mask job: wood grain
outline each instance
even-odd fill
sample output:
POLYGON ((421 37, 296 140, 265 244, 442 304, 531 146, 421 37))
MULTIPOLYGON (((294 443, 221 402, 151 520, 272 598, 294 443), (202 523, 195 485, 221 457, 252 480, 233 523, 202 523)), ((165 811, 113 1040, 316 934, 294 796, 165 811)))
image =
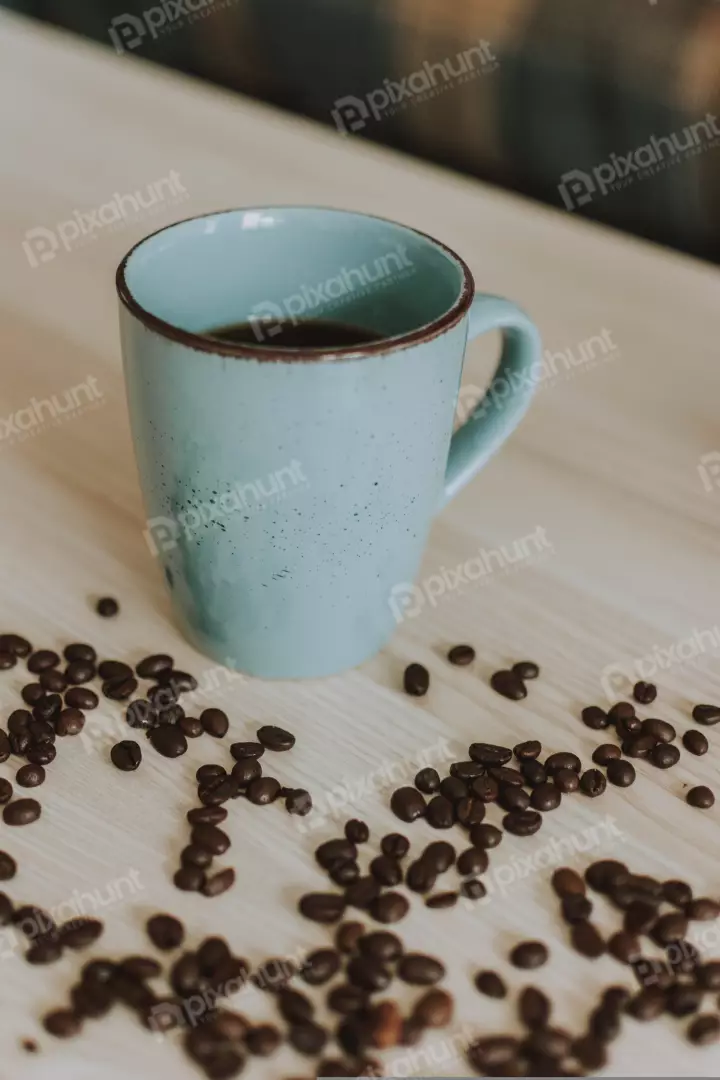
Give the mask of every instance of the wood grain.
MULTIPOLYGON (((660 699, 645 715, 663 715, 685 730, 693 703, 720 698, 718 577, 720 489, 700 458, 720 448, 717 272, 705 266, 177 76, 5 15, 0 45, 3 98, 0 239, 1 418, 94 378, 101 397, 94 407, 0 441, 2 488, 2 625, 50 648, 90 637, 103 654, 134 661, 150 650, 169 650, 229 710, 232 738, 250 738, 260 722, 279 721, 298 733, 297 747, 276 762, 279 779, 309 787, 325 813, 315 831, 302 832, 279 806, 262 810, 233 804, 229 827, 238 886, 215 901, 179 894, 169 883, 199 763, 227 760, 227 748, 204 738, 176 763, 148 753, 138 774, 121 775, 108 764, 109 745, 119 737, 121 709, 105 703, 88 722, 87 737, 64 747, 42 792, 43 818, 33 827, 1 834, 21 868, 7 889, 13 898, 53 907, 89 891, 107 924, 101 950, 111 955, 145 950, 144 919, 167 908, 186 920, 191 943, 220 928, 252 962, 326 941, 326 932, 299 919, 293 909, 301 891, 322 885, 310 853, 352 809, 379 835, 396 825, 387 807, 392 782, 412 775, 422 755, 464 755, 468 742, 540 738, 549 750, 576 750, 587 764, 599 737, 578 722, 583 704, 605 704, 608 666, 629 670, 660 646, 643 670, 659 681, 660 699), (526 422, 505 449, 435 523, 421 579, 463 567, 469 558, 544 530, 549 546, 543 556, 452 589, 403 622, 389 647, 363 668, 323 682, 292 684, 228 679, 182 641, 171 622, 160 576, 148 552, 121 382, 113 276, 118 259, 141 235, 173 219, 224 206, 291 202, 346 206, 397 218, 438 236, 468 259, 481 290, 510 295, 537 319, 548 350, 581 356, 581 344, 607 330, 614 347, 592 364, 555 360, 526 422), (119 227, 99 227, 83 244, 32 267, 21 244, 30 228, 50 227, 168 175, 177 172, 188 197, 119 227), (492 671, 522 657, 537 660, 543 672, 523 703, 505 702, 487 686, 492 671), (400 692, 403 666, 412 659, 428 664, 433 682, 427 698, 413 701, 400 692), (474 643, 479 657, 471 669, 452 669, 443 655, 458 640, 474 643), (121 598, 121 617, 106 622, 93 615, 92 598, 107 592, 121 598), (678 644, 706 630, 698 655, 678 644)), ((686 877, 701 895, 718 893, 718 808, 703 814, 682 801, 687 784, 720 781, 717 733, 709 729, 710 753, 663 774, 640 762, 636 786, 595 800, 568 799, 534 840, 507 838, 493 860, 491 902, 471 910, 429 912, 416 902, 402 931, 409 945, 445 957, 458 1012, 453 1038, 428 1038, 426 1056, 399 1054, 395 1074, 467 1075, 459 1040, 470 1031, 516 1030, 513 1003, 481 1000, 469 982, 477 967, 496 967, 517 987, 528 981, 510 972, 506 954, 522 936, 550 941, 552 960, 536 979, 556 1000, 557 1023, 577 1027, 603 984, 630 981, 612 960, 583 961, 569 950, 548 883, 549 869, 529 869, 526 856, 572 838, 593 850, 574 856, 577 866, 609 851, 643 872, 686 877)), ((42 1033, 38 1017, 62 1000, 83 959, 70 955, 45 971, 27 965, 4 931, 0 975, 0 1078, 189 1078, 196 1074, 173 1041, 157 1042, 122 1013, 88 1026, 81 1038, 61 1045, 42 1033), (38 1037, 43 1051, 32 1057, 19 1049, 20 1036, 38 1037)), ((679 1022, 667 1020, 646 1028, 630 1020, 614 1049, 608 1075, 716 1075, 720 1050, 689 1051, 679 1022)), ((248 1066, 249 1080, 308 1074, 308 1064, 285 1049, 277 1058, 248 1066)), ((486 338, 469 349, 464 382, 481 388, 491 370, 496 343, 486 338)), ((15 706, 24 678, 20 667, 0 678, 3 717, 15 706)), ((237 1003, 252 1016, 271 1016, 268 997, 255 992, 237 1003)), ((416 824, 411 838, 426 841, 431 830, 416 824)), ((627 680, 611 684, 610 693, 627 693, 627 680)))

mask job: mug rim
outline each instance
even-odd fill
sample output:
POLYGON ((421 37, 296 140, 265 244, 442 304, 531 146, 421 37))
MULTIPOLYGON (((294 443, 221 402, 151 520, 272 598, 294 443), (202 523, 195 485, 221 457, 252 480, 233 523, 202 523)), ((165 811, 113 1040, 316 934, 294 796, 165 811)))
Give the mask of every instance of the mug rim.
POLYGON ((391 219, 354 210, 313 205, 285 204, 287 205, 234 207, 193 215, 168 224, 143 237, 129 249, 116 269, 116 288, 121 304, 145 327, 168 339, 203 353, 263 362, 292 360, 309 362, 356 359, 398 351, 430 341, 455 325, 467 314, 475 292, 475 283, 468 265, 455 251, 427 233, 391 219), (140 247, 155 237, 179 225, 211 217, 265 210, 319 211, 326 213, 348 214, 373 220, 405 229, 440 249, 459 267, 462 277, 459 294, 451 306, 432 321, 405 333, 380 339, 371 343, 331 348, 314 348, 286 347, 224 342, 196 332, 184 330, 151 312, 138 301, 129 288, 126 271, 129 260, 140 247))

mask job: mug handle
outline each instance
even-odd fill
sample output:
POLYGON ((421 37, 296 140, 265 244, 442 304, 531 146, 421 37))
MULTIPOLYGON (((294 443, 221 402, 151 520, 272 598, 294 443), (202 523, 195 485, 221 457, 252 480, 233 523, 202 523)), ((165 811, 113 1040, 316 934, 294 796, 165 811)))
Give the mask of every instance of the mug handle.
POLYGON ((483 295, 475 297, 470 308, 468 340, 493 329, 500 329, 504 332, 501 356, 490 386, 465 423, 452 435, 445 478, 443 505, 455 497, 485 464, 518 425, 529 405, 538 381, 537 365, 541 359, 541 341, 538 329, 525 313, 513 303, 500 297, 483 295))

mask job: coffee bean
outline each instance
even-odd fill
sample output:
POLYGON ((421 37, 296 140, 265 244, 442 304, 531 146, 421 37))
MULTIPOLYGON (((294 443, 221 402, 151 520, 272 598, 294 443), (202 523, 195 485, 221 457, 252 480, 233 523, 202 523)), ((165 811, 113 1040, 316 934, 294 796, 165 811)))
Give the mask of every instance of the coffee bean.
POLYGON ((470 795, 458 801, 455 807, 455 814, 457 821, 468 829, 475 825, 479 824, 484 820, 486 813, 485 803, 475 795, 470 795))
POLYGON ((578 790, 580 783, 580 776, 574 769, 562 768, 556 771, 553 776, 553 782, 560 792, 564 794, 570 793, 578 790))
POLYGON ((231 744, 230 748, 231 755, 238 761, 249 758, 254 759, 261 757, 265 753, 265 748, 260 742, 239 742, 231 744))
POLYGON ((484 849, 491 849, 498 846, 502 840, 503 834, 501 830, 495 826, 487 824, 482 824, 471 827, 469 838, 473 846, 484 849))
POLYGON ((462 882, 460 886, 460 895, 468 899, 475 901, 482 899, 486 895, 487 891, 485 885, 478 879, 471 878, 462 882))
POLYGON ((43 720, 32 720, 29 724, 27 730, 31 738, 32 742, 36 745, 47 742, 54 743, 56 738, 55 728, 50 722, 43 720))
POLYGON ((462 852, 457 860, 457 869, 460 874, 465 875, 476 875, 484 873, 488 869, 489 861, 486 851, 480 848, 472 847, 462 852))
POLYGON ((208 708, 202 712, 199 719, 205 732, 210 735, 216 738, 222 738, 226 735, 229 728, 229 721, 227 715, 223 710, 215 708, 208 708))
POLYGON ((522 811, 527 810, 530 805, 530 796, 523 788, 512 785, 505 784, 501 784, 498 799, 499 806, 508 811, 522 811))
POLYGON ((372 916, 379 922, 386 924, 395 923, 404 917, 409 909, 409 903, 403 895, 393 891, 389 891, 379 896, 371 902, 369 910, 372 916))
POLYGON ((717 919, 720 914, 720 905, 714 900, 706 897, 702 897, 693 900, 687 905, 686 912, 688 918, 694 921, 711 921, 717 919))
POLYGON ((208 850, 214 855, 220 855, 226 852, 230 846, 230 840, 226 833, 214 825, 201 824, 193 827, 191 834, 191 843, 208 850))
POLYGON ((506 831, 518 836, 528 836, 532 835, 538 831, 542 824, 542 818, 540 814, 533 810, 528 810, 508 813, 503 819, 503 826, 506 831))
POLYGON ((27 667, 30 672, 36 674, 50 668, 56 667, 60 662, 60 656, 55 652, 51 650, 38 650, 30 655, 27 660, 27 667))
POLYGON ((364 821, 357 819, 350 819, 345 824, 344 829, 344 833, 347 840, 354 844, 363 844, 369 840, 370 832, 369 828, 364 821))
POLYGON ((698 969, 696 976, 697 983, 706 990, 710 991, 715 990, 720 990, 720 961, 709 961, 698 969))
POLYGON ((454 811, 452 802, 443 795, 436 795, 428 802, 425 813, 426 820, 430 826, 436 829, 447 829, 451 828, 454 822, 454 811))
POLYGON ((524 988, 521 992, 518 1003, 518 1011, 520 1019, 524 1026, 530 1030, 546 1029, 551 1013, 551 1003, 545 994, 538 988, 530 986, 524 988))
POLYGON ((437 791, 440 785, 440 776, 434 768, 428 767, 419 771, 415 776, 414 783, 417 789, 424 794, 431 794, 437 791))
POLYGON ((475 651, 473 647, 469 645, 461 645, 453 646, 448 652, 447 657, 450 663, 459 666, 468 666, 475 658, 475 651))
POLYGON ((429 671, 422 665, 418 663, 412 663, 406 667, 403 677, 403 686, 406 693, 412 696, 424 696, 427 692, 429 688, 430 678, 429 671))
POLYGON ((99 699, 95 692, 85 687, 72 687, 65 692, 64 699, 66 705, 72 708, 84 710, 90 710, 96 708, 99 703, 99 699))
POLYGON ((593 751, 592 760, 595 764, 602 766, 607 766, 611 761, 619 759, 621 755, 621 751, 619 747, 614 744, 602 744, 593 751))
POLYGON ((659 960, 642 958, 631 962, 633 973, 640 985, 644 988, 654 987, 664 991, 674 984, 675 977, 666 963, 659 960))
POLYGON ((692 890, 688 884, 679 880, 669 880, 663 883, 662 890, 663 898, 668 902, 679 908, 683 907, 692 900, 692 890))
POLYGON ((705 725, 713 725, 720 721, 720 707, 713 705, 701 705, 694 706, 692 714, 693 719, 698 723, 705 725))
MULTIPOLYGON (((66 678, 65 674, 53 668, 49 668, 39 674, 39 682, 41 686, 46 692, 59 693, 63 692, 72 679, 66 678)), ((95 669, 91 667, 91 673, 95 669)), ((92 674, 88 677, 92 678, 92 674)))
POLYGON ((43 1020, 43 1026, 48 1033, 58 1038, 70 1038, 80 1033, 82 1026, 82 1019, 74 1012, 68 1009, 62 1009, 46 1014, 43 1020))
POLYGON ((537 787, 543 784, 547 781, 547 775, 545 769, 538 760, 525 760, 521 762, 521 771, 525 780, 526 784, 532 787, 537 787))
POLYGON ((557 808, 560 804, 562 796, 560 791, 555 783, 545 782, 534 788, 530 797, 530 804, 534 810, 547 812, 557 808))
POLYGON ((6 761, 9 757, 11 753, 11 744, 6 732, 0 729, 0 763, 6 761))
POLYGON ((0 892, 0 926, 6 926, 13 920, 14 911, 12 903, 5 893, 0 892))
POLYGON ((471 786, 472 793, 478 798, 485 803, 491 802, 496 800, 499 792, 499 786, 497 781, 493 778, 489 776, 485 776, 474 779, 471 786))
POLYGON ((179 728, 171 724, 166 724, 149 731, 149 740, 156 751, 167 758, 175 758, 186 753, 188 746, 186 737, 179 728))
POLYGON ((382 991, 388 986, 391 979, 391 971, 377 958, 367 955, 360 955, 350 960, 347 966, 346 975, 349 982, 353 985, 365 990, 372 992, 382 991))
POLYGON ((327 1041, 328 1036, 324 1028, 313 1022, 304 1022, 304 1023, 291 1025, 288 1032, 288 1042, 300 1053, 310 1056, 316 1056, 321 1053, 327 1041))
POLYGON ((152 917, 147 921, 146 929, 151 942, 162 951, 169 951, 179 947, 183 943, 185 935, 183 924, 174 916, 163 914, 159 914, 152 917))
POLYGON ((649 718, 642 721, 642 729, 643 734, 653 735, 659 742, 669 743, 673 742, 677 736, 676 729, 669 723, 661 719, 655 718, 649 718))
POLYGON ((300 971, 300 976, 308 985, 319 986, 329 981, 338 971, 340 967, 340 957, 335 949, 317 949, 307 955, 300 971))
POLYGON ((203 806, 189 810, 186 815, 188 822, 193 825, 198 824, 218 824, 227 819, 227 810, 219 806, 207 807, 203 806))
POLYGON ((406 878, 406 885, 411 891, 421 893, 427 893, 433 888, 436 882, 437 872, 431 863, 421 858, 410 864, 407 871, 406 878))
POLYGON ((12 799, 13 793, 13 787, 10 781, 5 778, 0 778, 0 805, 3 805, 7 803, 12 799))
POLYGON ((710 788, 700 785, 689 790, 686 795, 686 800, 688 804, 694 807, 704 809, 710 808, 714 805, 715 799, 714 794, 710 788))
POLYGON ((194 676, 184 671, 179 670, 174 669, 165 669, 158 673, 156 677, 156 683, 161 686, 171 688, 176 695, 193 691, 198 688, 198 683, 194 676))
POLYGON ((652 929, 652 938, 657 944, 664 946, 676 943, 684 939, 688 926, 688 919, 679 912, 659 916, 652 929))
POLYGON ((173 881, 177 888, 183 891, 189 891, 196 892, 201 890, 205 880, 205 874, 200 868, 192 866, 183 866, 174 874, 173 881))
POLYGON ((542 744, 537 740, 529 740, 518 744, 513 749, 513 753, 517 760, 521 762, 535 760, 542 751, 542 744))
POLYGON ((450 994, 443 990, 436 988, 426 992, 414 1005, 412 1019, 418 1022, 425 1028, 441 1028, 447 1026, 453 1018, 454 1006, 453 1000, 450 994))
POLYGON ((602 709, 596 706, 590 706, 583 709, 581 715, 582 722, 589 728, 593 730, 600 730, 606 728, 610 725, 611 720, 607 713, 602 709))
POLYGON ((570 895, 563 898, 561 904, 561 911, 564 921, 569 924, 587 921, 591 916, 593 909, 593 905, 585 896, 575 895, 570 895))
POLYGON ((118 676, 104 681, 101 688, 104 695, 111 700, 118 701, 124 701, 131 697, 138 687, 137 680, 132 676, 127 677, 123 676, 118 676))
POLYGON ((585 883, 578 873, 574 869, 564 867, 557 870, 553 873, 551 881, 552 886, 556 894, 561 898, 572 895, 585 895, 585 883))
POLYGON ((105 618, 117 615, 119 611, 119 606, 118 602, 114 597, 106 596, 98 599, 96 603, 96 611, 100 616, 105 618))
POLYGON ((705 1014, 695 1018, 688 1028, 687 1034, 689 1040, 696 1045, 703 1046, 715 1043, 720 1039, 720 1017, 710 1014, 705 1014))
POLYGON ((160 672, 173 668, 173 658, 165 654, 152 654, 142 659, 136 666, 136 674, 143 678, 152 679, 156 677, 160 672))
POLYGON ((512 750, 495 744, 479 743, 472 743, 469 748, 469 756, 474 760, 486 766, 502 766, 512 759, 512 750))
POLYGON ((3 819, 7 825, 14 826, 21 826, 26 825, 35 821, 41 816, 41 806, 35 799, 29 798, 22 798, 9 803, 3 808, 3 819))
POLYGON ((415 788, 407 786, 395 790, 392 795, 390 805, 393 812, 400 820, 409 823, 426 814, 426 803, 422 796, 415 788))
POLYGON ((42 784, 45 780, 46 776, 45 769, 40 765, 27 764, 19 768, 15 776, 16 781, 21 787, 30 788, 36 787, 42 784))
POLYGON ((316 849, 315 854, 316 859, 319 865, 325 869, 330 869, 335 863, 353 860, 357 857, 357 849, 355 845, 344 837, 327 841, 322 844, 316 849))
POLYGON ((548 950, 544 943, 537 941, 526 941, 515 946, 511 952, 509 958, 511 963, 516 967, 527 970, 535 969, 542 966, 547 962, 548 956, 548 950))
POLYGON ((688 974, 696 978, 700 964, 700 955, 696 947, 686 940, 680 940, 667 947, 667 955, 669 964, 676 975, 688 974))
POLYGON ((364 910, 369 908, 371 903, 380 895, 381 889, 379 884, 371 876, 367 876, 359 877, 348 886, 345 892, 345 900, 348 905, 364 910))
POLYGON ((198 783, 205 783, 219 777, 223 778, 227 776, 227 771, 222 765, 211 763, 199 766, 196 772, 195 777, 198 783))
POLYGON ((207 849, 194 844, 190 844, 183 849, 180 855, 181 862, 183 866, 192 866, 204 870, 208 868, 213 862, 213 854, 207 849))
POLYGON ((454 907, 460 894, 456 892, 446 891, 448 892, 436 893, 426 898, 425 903, 425 907, 435 910, 446 909, 454 907))
POLYGON ((454 846, 446 841, 433 841, 424 850, 421 857, 421 861, 427 864, 433 869, 436 874, 444 873, 455 863, 456 857, 454 846))
POLYGON ((207 877, 200 890, 204 896, 213 897, 220 895, 228 890, 234 885, 236 876, 233 868, 229 867, 216 873, 211 877, 207 877))
POLYGON ((567 752, 560 752, 552 754, 548 757, 544 764, 545 769, 549 776, 555 775, 558 771, 567 769, 579 773, 581 769, 581 762, 578 756, 573 753, 567 752))
POLYGON ((639 940, 635 935, 626 931, 619 931, 612 936, 608 942, 608 952, 616 959, 625 964, 629 965, 641 958, 641 948, 639 940))
POLYGON ((12 711, 7 720, 7 726, 9 734, 17 734, 27 732, 30 724, 33 720, 31 713, 24 709, 17 709, 12 711))
POLYGON ((125 740, 113 746, 110 754, 111 760, 115 767, 123 771, 133 771, 138 768, 142 760, 142 752, 138 743, 131 740, 125 740))
POLYGON ((238 796, 240 792, 240 786, 237 779, 234 775, 213 777, 201 784, 198 788, 198 799, 204 806, 218 806, 238 796))
POLYGON ((372 875, 380 884, 388 886, 395 886, 402 882, 403 874, 400 863, 396 860, 381 854, 371 861, 369 868, 372 875))
POLYGON ((638 681, 633 688, 633 696, 638 703, 645 704, 650 704, 657 698, 657 689, 655 685, 651 683, 643 681, 638 681))
POLYGON ((8 881, 14 879, 17 869, 17 865, 14 859, 4 851, 0 851, 0 881, 8 881))
POLYGON ((656 1018, 664 1011, 666 1003, 666 992, 660 988, 655 986, 650 986, 637 993, 627 1004, 626 1011, 636 1019, 642 1021, 648 1021, 656 1018))
POLYGON ((360 876, 360 870, 359 865, 355 860, 335 861, 328 871, 328 875, 333 882, 342 887, 349 886, 357 881, 360 876))
POLYGON ((607 780, 612 784, 619 787, 627 787, 634 783, 636 776, 636 771, 631 763, 623 760, 614 760, 609 762, 607 769, 607 780))
POLYGON ((683 734, 682 739, 683 745, 687 751, 697 756, 701 756, 708 752, 709 746, 708 740, 702 732, 692 729, 683 734))
POLYGON ((673 767, 679 761, 680 755, 679 749, 676 746, 661 742, 653 747, 648 756, 649 760, 654 766, 661 769, 665 769, 673 767))
POLYGON ((17 734, 10 734, 8 738, 8 744, 12 753, 18 756, 24 756, 31 745, 31 740, 29 732, 25 731, 17 734))
POLYGON ((98 940, 104 931, 104 927, 101 921, 93 918, 78 918, 64 924, 59 929, 60 941, 63 946, 76 950, 85 949, 98 940))
POLYGON ((47 694, 38 700, 33 707, 32 714, 35 720, 42 722, 49 722, 54 720, 60 713, 62 706, 62 700, 58 694, 47 694))
POLYGON ((486 771, 485 766, 471 760, 454 762, 450 766, 450 774, 452 778, 456 778, 467 783, 471 782, 477 778, 485 775, 486 771))
POLYGON ((486 996, 497 999, 504 999, 507 994, 507 989, 506 985, 502 979, 496 972, 490 971, 480 971, 475 975, 474 982, 475 986, 478 991, 486 996))
POLYGON ((78 708, 68 707, 61 711, 55 722, 55 732, 60 737, 67 737, 79 734, 82 730, 85 723, 85 716, 78 708))
POLYGON ((605 776, 598 769, 588 769, 582 775, 580 779, 580 790, 587 796, 593 798, 603 794, 606 789, 607 783, 605 776))
POLYGON ((573 925, 571 931, 571 942, 574 949, 583 956, 593 959, 602 955, 605 951, 605 944, 596 927, 591 922, 580 922, 573 925))
POLYGON ((56 750, 54 745, 48 742, 44 742, 28 748, 25 753, 28 762, 37 765, 44 766, 49 764, 56 758, 56 750))
POLYGON ((117 678, 131 678, 133 675, 133 670, 129 665, 121 661, 113 660, 104 660, 99 663, 97 670, 98 676, 105 681, 117 678))
POLYGON ((491 676, 490 685, 497 693, 511 700, 519 700, 524 699, 527 695, 527 690, 524 684, 523 679, 515 670, 501 670, 496 672, 491 676))
POLYGON ((433 985, 445 976, 445 967, 442 962, 431 956, 420 953, 405 953, 399 960, 396 973, 401 980, 412 985, 433 985))
POLYGON ((364 935, 365 928, 363 923, 356 921, 348 921, 340 924, 335 933, 335 944, 338 951, 343 954, 352 954, 357 951, 359 939, 364 935))
POLYGON ((237 761, 233 767, 232 774, 240 789, 245 789, 253 781, 259 778, 262 773, 262 768, 260 762, 254 758, 245 758, 237 761))
POLYGON ((319 923, 333 923, 339 921, 345 909, 345 897, 336 893, 311 893, 303 895, 299 902, 299 910, 304 917, 319 923))
POLYGON ((490 775, 500 784, 511 785, 521 787, 524 783, 524 778, 522 773, 516 769, 504 766, 492 767, 488 770, 490 775))
MULTIPOLYGON (((82 659, 76 659, 67 664, 64 674, 66 685, 71 685, 76 686, 90 682, 95 677, 97 672, 95 662, 82 659)), ((48 685, 47 689, 60 690, 66 688, 58 685, 52 687, 48 685)), ((39 679, 44 686, 43 676, 39 679)), ((50 673, 45 673, 46 678, 50 673)))
POLYGON ((643 934, 648 932, 655 922, 657 917, 657 909, 655 905, 642 900, 634 900, 626 907, 624 919, 624 929, 631 934, 643 934))

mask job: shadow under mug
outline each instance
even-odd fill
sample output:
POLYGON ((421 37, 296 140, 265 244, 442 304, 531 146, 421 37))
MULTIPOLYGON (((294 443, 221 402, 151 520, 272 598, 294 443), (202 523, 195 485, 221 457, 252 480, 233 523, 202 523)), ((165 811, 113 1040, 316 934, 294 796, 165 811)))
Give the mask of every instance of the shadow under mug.
POLYGON ((413 586, 433 516, 477 473, 520 421, 534 391, 541 352, 539 333, 529 318, 509 300, 474 293, 473 277, 461 258, 441 243, 407 226, 359 213, 299 206, 218 212, 172 224, 141 241, 125 257, 117 271, 123 360, 134 445, 148 518, 145 536, 162 567, 183 632, 199 649, 225 665, 265 678, 325 676, 359 664, 382 647, 399 621, 397 597, 413 586), (493 328, 503 331, 502 355, 490 388, 461 428, 453 433, 466 341, 493 328), (369 344, 330 349, 298 350, 283 346, 283 335, 300 321, 322 318, 359 326, 381 336, 369 344), (252 325, 257 343, 233 344, 208 337, 210 329, 241 322, 252 325))

